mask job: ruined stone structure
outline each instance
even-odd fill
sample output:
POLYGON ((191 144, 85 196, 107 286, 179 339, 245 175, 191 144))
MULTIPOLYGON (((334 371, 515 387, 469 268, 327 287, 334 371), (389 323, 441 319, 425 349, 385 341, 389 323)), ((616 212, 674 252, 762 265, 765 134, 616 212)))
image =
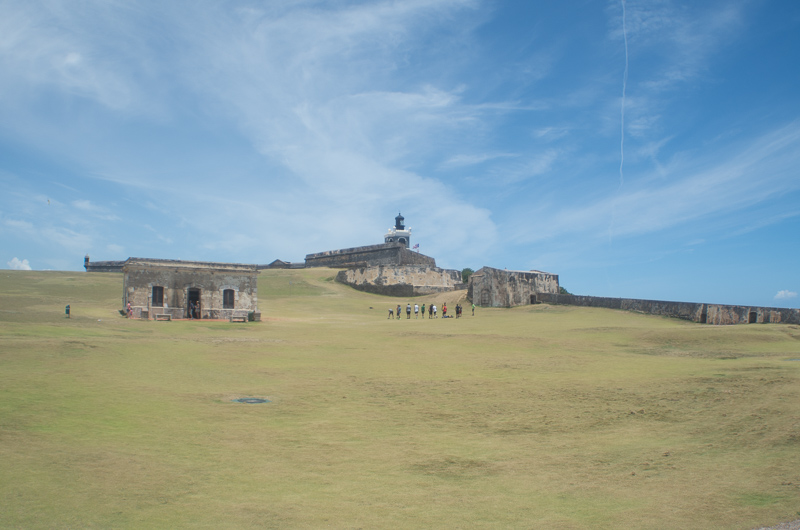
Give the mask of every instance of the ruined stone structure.
POLYGON ((410 248, 411 234, 411 228, 406 229, 404 223, 404 217, 399 212, 398 215, 395 219, 395 227, 388 230, 384 237, 384 243, 402 243, 406 248, 410 248))
POLYGON ((84 267, 87 272, 122 272, 124 261, 104 261, 90 262, 90 256, 87 254, 84 261, 84 267))
POLYGON ((486 307, 509 307, 534 303, 539 293, 559 293, 558 275, 537 271, 514 271, 502 270, 489 267, 484 267, 469 276, 468 296, 475 305, 486 307))
POLYGON ((190 304, 198 305, 197 317, 211 319, 223 319, 240 318, 260 320, 257 296, 257 267, 252 265, 202 262, 156 259, 130 258, 123 263, 123 308, 130 302, 135 318, 155 319, 157 315, 169 315, 172 319, 190 318, 190 304))
POLYGON ((539 294, 536 301, 552 304, 598 307, 631 311, 657 315, 662 315, 700 323, 720 325, 756 323, 777 323, 800 324, 800 310, 796 309, 740 306, 632 299, 552 294, 539 294))
POLYGON ((433 258, 411 251, 402 243, 395 242, 337 250, 323 252, 306 255, 305 262, 307 267, 322 267, 345 268, 387 265, 403 266, 408 265, 419 265, 432 267, 436 266, 433 258))
POLYGON ((350 286, 361 291, 390 296, 407 297, 431 294, 455 290, 466 289, 466 285, 461 282, 461 273, 456 270, 450 270, 422 265, 395 266, 391 265, 378 265, 378 266, 354 268, 340 271, 336 277, 336 281, 350 286))

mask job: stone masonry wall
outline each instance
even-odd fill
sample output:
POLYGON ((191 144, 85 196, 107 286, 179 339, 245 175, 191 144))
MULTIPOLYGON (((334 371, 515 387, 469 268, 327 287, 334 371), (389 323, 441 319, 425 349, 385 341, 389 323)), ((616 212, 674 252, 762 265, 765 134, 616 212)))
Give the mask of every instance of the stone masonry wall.
POLYGON ((336 281, 345 284, 362 291, 389 296, 407 297, 431 294, 467 288, 461 281, 461 273, 456 270, 450 270, 417 265, 394 266, 380 265, 373 267, 364 267, 342 270, 337 274, 336 281))
POLYGON ((483 267, 470 276, 468 292, 468 297, 477 305, 487 307, 509 307, 533 303, 531 296, 536 296, 540 293, 559 293, 558 275, 536 271, 512 271, 483 267))
POLYGON ((650 314, 667 316, 695 322, 722 325, 750 323, 781 323, 800 324, 800 310, 794 309, 719 305, 695 303, 615 298, 553 294, 538 294, 536 300, 539 302, 562 305, 570 305, 607 308, 632 311, 650 314))
POLYGON ((328 267, 339 268, 359 266, 398 265, 422 265, 435 268, 435 260, 431 257, 414 252, 408 249, 401 243, 389 243, 329 251, 306 255, 305 262, 307 267, 328 267))

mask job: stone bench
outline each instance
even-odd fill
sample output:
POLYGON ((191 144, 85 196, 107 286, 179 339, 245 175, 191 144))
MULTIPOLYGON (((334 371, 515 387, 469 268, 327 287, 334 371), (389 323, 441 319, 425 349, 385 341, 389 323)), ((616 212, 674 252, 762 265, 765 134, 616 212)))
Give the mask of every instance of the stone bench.
POLYGON ((158 321, 171 321, 171 315, 169 314, 156 314, 155 316, 155 320, 158 321))
POLYGON ((230 318, 230 322, 245 322, 245 324, 248 320, 248 316, 231 316, 230 318))

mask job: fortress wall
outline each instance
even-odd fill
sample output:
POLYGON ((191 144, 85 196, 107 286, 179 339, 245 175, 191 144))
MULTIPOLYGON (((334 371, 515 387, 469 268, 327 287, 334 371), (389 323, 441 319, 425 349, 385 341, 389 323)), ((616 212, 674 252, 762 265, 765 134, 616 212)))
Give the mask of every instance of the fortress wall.
POLYGON ((559 293, 558 275, 536 271, 510 271, 484 267, 470 276, 468 297, 477 305, 488 307, 509 307, 533 303, 540 293, 559 293))
POLYGON ((389 296, 408 297, 464 289, 464 285, 461 281, 461 275, 460 271, 443 269, 421 265, 407 265, 401 266, 379 265, 354 268, 341 271, 337 274, 336 281, 345 284, 362 291, 389 296))
POLYGON ((84 266, 87 272, 112 272, 121 273, 125 261, 102 261, 90 262, 87 257, 84 263, 84 266))
POLYGON ((435 268, 435 259, 409 250, 401 243, 382 244, 329 251, 306 255, 305 262, 307 267, 331 267, 338 268, 365 265, 369 266, 388 265, 423 265, 435 268))
POLYGON ((739 306, 716 305, 697 303, 663 301, 552 294, 542 293, 537 295, 538 302, 562 305, 571 305, 625 310, 657 315, 661 315, 701 323, 705 323, 717 325, 726 325, 750 323, 781 323, 800 324, 800 310, 794 309, 739 306))

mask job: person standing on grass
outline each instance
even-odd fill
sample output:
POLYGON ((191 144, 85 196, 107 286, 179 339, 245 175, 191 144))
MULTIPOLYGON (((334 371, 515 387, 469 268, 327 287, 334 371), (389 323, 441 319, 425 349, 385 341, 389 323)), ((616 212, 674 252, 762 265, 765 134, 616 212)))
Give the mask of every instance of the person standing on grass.
POLYGON ((401 317, 401 306, 402 305, 398 304, 396 310, 397 319, 400 319, 401 317))
POLYGON ((407 303, 407 307, 406 309, 407 315, 407 319, 410 319, 411 310, 411 306, 410 303, 407 303))
POLYGON ((426 312, 425 304, 423 303, 421 307, 421 313, 424 319, 426 312))
POLYGON ((433 304, 430 304, 429 309, 429 319, 432 318, 433 312, 433 304))
POLYGON ((132 318, 132 307, 129 301, 127 304, 126 310, 127 314, 127 318, 132 318))
POLYGON ((419 305, 415 303, 414 308, 415 319, 417 319, 419 315, 419 305))
POLYGON ((447 314, 447 310, 446 301, 443 305, 442 311, 443 313, 443 318, 445 318, 447 314))
POLYGON ((475 305, 476 304, 472 303, 472 316, 476 315, 475 314, 475 305))
POLYGON ((432 307, 433 313, 433 318, 437 318, 437 309, 435 303, 432 307))

